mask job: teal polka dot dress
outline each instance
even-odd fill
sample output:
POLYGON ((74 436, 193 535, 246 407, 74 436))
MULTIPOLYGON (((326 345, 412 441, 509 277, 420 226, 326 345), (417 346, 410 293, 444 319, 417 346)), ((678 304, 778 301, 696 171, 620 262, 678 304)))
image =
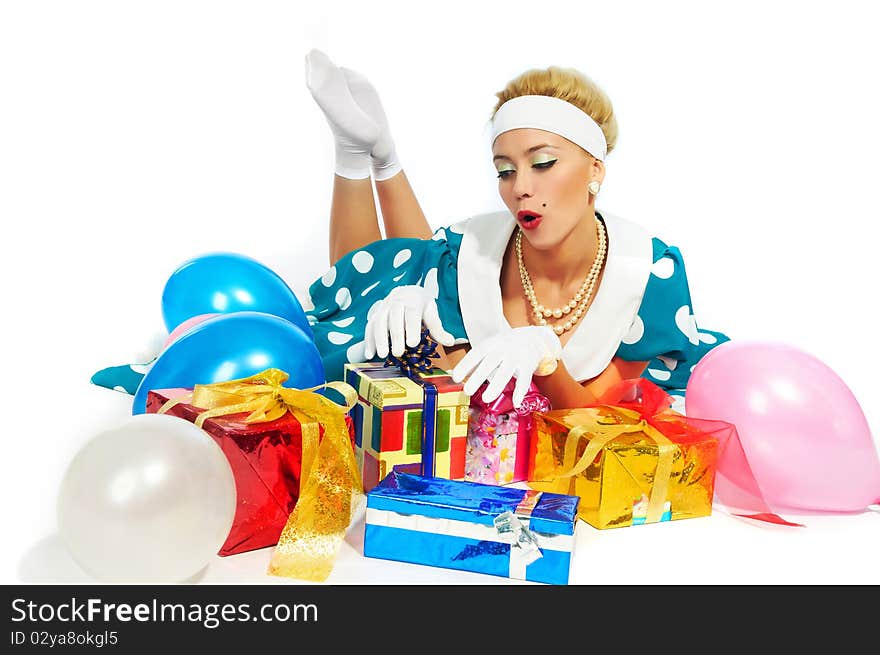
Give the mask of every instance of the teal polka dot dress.
MULTIPOLYGON (((421 284, 435 296, 443 325, 461 344, 468 341, 459 304, 458 258, 463 234, 449 228, 439 228, 431 240, 385 239, 348 254, 310 287, 310 296, 315 308, 307 313, 329 379, 341 379, 344 363, 363 361, 363 336, 370 309, 397 285, 421 284)), ((692 368, 710 348, 729 339, 722 333, 698 329, 694 317, 683 259, 678 249, 653 238, 653 265, 636 318, 615 354, 626 361, 649 361, 644 377, 680 396, 685 388, 692 368)))
MULTIPOLYGON (((464 223, 438 229, 430 240, 412 239, 383 239, 347 254, 308 287, 312 308, 306 311, 328 380, 342 380, 344 363, 364 361, 364 330, 373 307, 399 285, 421 285, 435 297, 444 326, 460 344, 469 341, 462 310, 461 293, 470 294, 470 314, 489 314, 493 312, 489 289, 492 284, 498 296, 497 273, 493 271, 485 281, 487 288, 474 290, 478 281, 462 275, 466 283, 459 279, 464 223), (483 304, 483 292, 488 298, 483 304)), ((729 339, 722 333, 698 328, 694 315, 683 258, 678 249, 646 236, 646 247, 651 249, 647 283, 640 277, 636 294, 638 310, 618 343, 616 336, 607 356, 615 355, 625 360, 649 362, 643 376, 676 396, 682 397, 693 366, 713 347, 729 339)), ((134 394, 145 366, 125 365, 104 369, 93 376, 93 383, 134 394)), ((497 241, 496 256, 502 252, 511 232, 490 224, 490 238, 497 241)))
POLYGON ((406 285, 421 285, 435 296, 443 326, 461 343, 467 342, 457 296, 457 266, 461 235, 440 227, 431 240, 401 238, 380 240, 346 255, 309 287, 309 294, 314 308, 306 313, 315 336, 315 341, 323 360, 327 380, 342 380, 344 363, 364 361, 364 332, 371 308, 389 294, 394 287, 406 285))
POLYGON ((649 361, 643 376, 673 395, 683 395, 693 366, 713 347, 730 339, 722 333, 698 328, 693 311, 683 258, 678 248, 668 246, 658 238, 652 238, 653 266, 638 313, 629 331, 621 341, 616 355, 627 361, 649 361))

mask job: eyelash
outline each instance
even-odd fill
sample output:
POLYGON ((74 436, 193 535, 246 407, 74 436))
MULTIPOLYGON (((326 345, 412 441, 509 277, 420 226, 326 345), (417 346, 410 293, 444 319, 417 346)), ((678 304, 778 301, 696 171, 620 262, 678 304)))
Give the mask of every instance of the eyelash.
MULTIPOLYGON (((544 170, 551 168, 555 164, 557 160, 553 159, 545 162, 536 163, 532 165, 532 167, 544 170)), ((509 170, 499 171, 497 177, 503 180, 515 171, 512 169, 507 169, 509 170)))

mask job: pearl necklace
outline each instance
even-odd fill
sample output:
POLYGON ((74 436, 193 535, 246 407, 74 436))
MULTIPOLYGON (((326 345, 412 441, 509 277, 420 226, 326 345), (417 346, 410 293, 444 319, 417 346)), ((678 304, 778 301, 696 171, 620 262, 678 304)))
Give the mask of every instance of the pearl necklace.
POLYGON ((548 326, 548 318, 560 319, 564 316, 569 316, 565 322, 551 326, 557 335, 561 335, 572 328, 584 314, 592 296, 595 285, 605 260, 607 245, 607 241, 605 227, 599 219, 595 218, 598 240, 598 249, 590 270, 580 288, 571 301, 561 308, 551 309, 545 307, 538 302, 533 287, 530 276, 524 264, 522 254, 522 236, 523 230, 519 227, 515 239, 515 249, 522 285, 527 299, 531 305, 535 321, 539 325, 548 326))

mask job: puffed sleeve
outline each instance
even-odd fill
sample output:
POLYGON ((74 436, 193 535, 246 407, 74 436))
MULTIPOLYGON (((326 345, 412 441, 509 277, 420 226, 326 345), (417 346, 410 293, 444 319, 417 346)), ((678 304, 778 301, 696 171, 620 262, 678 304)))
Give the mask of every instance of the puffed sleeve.
POLYGON ((438 256, 435 273, 429 268, 423 285, 434 293, 437 300, 439 314, 444 327, 448 331, 455 337, 455 344, 467 343, 468 339, 465 331, 459 302, 458 283, 458 260, 462 239, 462 233, 458 225, 454 225, 444 228, 439 228, 434 234, 432 240, 443 244, 436 247, 438 256), (435 289, 433 276, 436 276, 437 284, 435 289))
POLYGON ((713 347, 730 339, 722 333, 697 327, 683 258, 678 248, 666 244, 658 238, 653 238, 653 264, 640 307, 631 327, 622 340, 616 355, 627 361, 648 361, 644 377, 663 387, 671 389, 685 389, 693 365, 713 347))
POLYGON ((316 345, 321 355, 327 380, 342 380, 344 363, 364 361, 364 332, 371 308, 388 295, 394 287, 406 285, 420 285, 430 291, 437 300, 443 327, 459 340, 465 336, 457 299, 457 245, 445 238, 447 231, 441 227, 430 240, 407 238, 383 239, 346 254, 308 288, 313 308, 306 312, 312 328, 316 345))

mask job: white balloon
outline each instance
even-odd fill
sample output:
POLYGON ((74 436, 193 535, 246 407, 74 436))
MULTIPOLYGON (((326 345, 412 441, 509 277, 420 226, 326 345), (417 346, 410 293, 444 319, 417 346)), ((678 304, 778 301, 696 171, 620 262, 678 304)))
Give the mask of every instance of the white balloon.
POLYGON ((196 574, 215 556, 226 539, 233 523, 236 505, 235 481, 230 466, 220 447, 206 432, 182 418, 157 414, 138 414, 95 436, 83 446, 70 463, 61 484, 57 508, 59 532, 72 556, 85 571, 99 580, 116 583, 177 583, 196 574))

